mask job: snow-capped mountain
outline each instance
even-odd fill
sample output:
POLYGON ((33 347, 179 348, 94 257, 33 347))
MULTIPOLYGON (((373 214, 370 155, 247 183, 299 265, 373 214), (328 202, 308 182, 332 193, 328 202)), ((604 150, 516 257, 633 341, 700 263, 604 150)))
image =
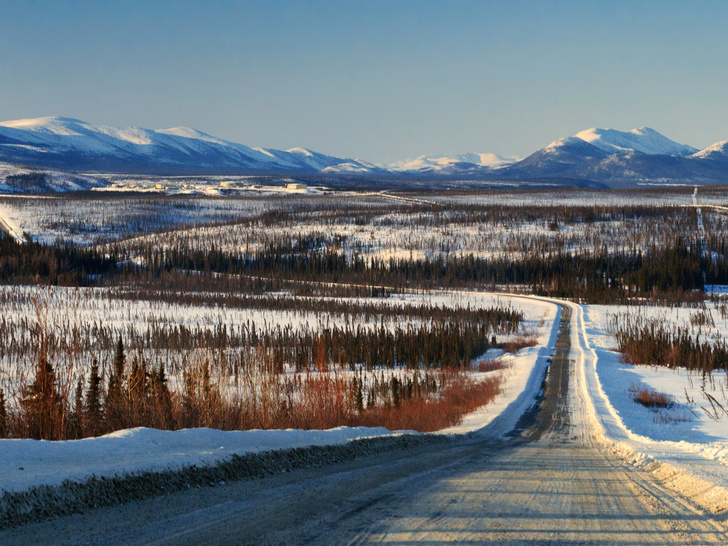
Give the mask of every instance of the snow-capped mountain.
POLYGON ((611 187, 624 187, 646 182, 675 183, 728 183, 728 144, 719 143, 699 152, 695 148, 674 142, 648 127, 625 132, 608 129, 587 129, 574 136, 560 139, 511 166, 499 171, 499 177, 522 179, 531 178, 558 177, 602 184, 611 187))
POLYGON ((49 168, 69 170, 162 173, 189 172, 292 172, 313 173, 329 168, 335 171, 339 164, 345 172, 354 166, 367 173, 373 168, 354 159, 342 159, 299 148, 286 151, 251 147, 223 140, 187 127, 158 130, 96 126, 76 119, 59 117, 43 118, 0 122, 0 161, 49 168))
POLYGON ((720 141, 690 156, 691 159, 703 159, 724 161, 724 160, 728 159, 728 141, 720 141))
POLYGON ((446 174, 460 173, 467 170, 471 171, 476 169, 491 170, 501 168, 516 162, 521 158, 514 157, 506 158, 493 153, 468 153, 453 156, 441 155, 423 155, 414 159, 410 159, 389 164, 387 168, 392 171, 399 172, 424 174, 429 173, 441 175, 446 174))
POLYGON ((553 142, 522 160, 502 170, 500 174, 517 178, 552 176, 569 174, 583 164, 600 161, 608 156, 607 152, 577 137, 566 137, 553 142))
POLYGON ((503 157, 494 154, 426 155, 382 167, 356 159, 343 159, 300 148, 281 150, 246 146, 214 137, 187 127, 158 130, 96 126, 73 118, 48 117, 0 122, 0 162, 15 168, 28 168, 27 172, 11 175, 0 169, 0 181, 31 191, 51 191, 55 188, 87 188, 102 183, 87 172, 155 175, 194 174, 202 175, 223 174, 322 175, 334 183, 338 176, 348 184, 360 178, 367 186, 382 179, 393 183, 436 186, 446 179, 465 181, 516 180, 555 181, 562 184, 620 187, 646 182, 706 184, 728 183, 728 141, 723 141, 700 151, 687 145, 675 142, 647 127, 627 131, 593 128, 555 141, 523 159, 503 157))
POLYGON ((647 127, 643 127, 625 132, 612 129, 604 129, 592 128, 577 133, 575 137, 583 140, 610 154, 618 153, 632 150, 646 154, 656 155, 689 156, 699 151, 687 145, 676 143, 652 129, 647 127))
POLYGON ((424 176, 430 175, 487 179, 559 179, 565 184, 623 186, 651 180, 672 181, 695 181, 700 183, 728 181, 728 177, 721 163, 728 161, 727 146, 719 143, 701 152, 690 146, 678 143, 647 127, 627 131, 593 128, 582 131, 573 136, 558 139, 523 159, 503 158, 494 154, 466 154, 451 156, 428 155, 388 165, 388 169, 397 173, 424 176))

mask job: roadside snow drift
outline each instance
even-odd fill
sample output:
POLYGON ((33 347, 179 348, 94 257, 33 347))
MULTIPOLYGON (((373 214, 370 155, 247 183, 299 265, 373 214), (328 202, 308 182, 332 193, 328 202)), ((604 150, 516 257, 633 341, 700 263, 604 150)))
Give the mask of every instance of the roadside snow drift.
MULTIPOLYGON (((725 419, 712 419, 702 410, 700 393, 703 389, 721 391, 726 382, 725 373, 715 373, 712 380, 705 382, 684 370, 629 365, 622 362, 618 353, 613 350, 617 343, 609 333, 608 322, 609 314, 616 312, 617 308, 605 306, 577 306, 576 318, 583 312, 583 322, 575 325, 575 337, 583 354, 583 366, 581 370, 581 384, 591 403, 591 420, 596 430, 617 454, 632 463, 654 473, 665 484, 715 513, 728 510, 728 430, 725 419), (668 394, 674 402, 669 409, 650 409, 634 401, 629 391, 640 385, 668 394)), ((660 312, 660 308, 652 308, 652 313, 660 312)), ((690 313, 684 309, 675 313, 690 313)))

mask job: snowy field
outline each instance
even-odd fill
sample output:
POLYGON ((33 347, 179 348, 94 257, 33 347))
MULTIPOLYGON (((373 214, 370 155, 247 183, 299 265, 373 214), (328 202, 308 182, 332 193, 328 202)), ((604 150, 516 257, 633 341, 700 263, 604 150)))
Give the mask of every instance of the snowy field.
MULTIPOLYGON (((0 454, 5 470, 0 476, 0 491, 17 491, 41 484, 57 484, 65 480, 80 480, 92 476, 115 475, 146 470, 175 469, 183 466, 212 464, 237 454, 311 445, 336 445, 358 438, 402 433, 379 428, 340 428, 324 431, 259 431, 224 432, 208 429, 192 429, 173 432, 148 429, 133 429, 116 432, 100 438, 54 442, 30 440, 0 440, 0 454)), ((447 434, 475 432, 497 436, 511 429, 522 412, 530 406, 541 385, 541 380, 556 339, 559 311, 557 305, 519 298, 468 292, 434 294, 427 297, 438 303, 456 306, 476 306, 504 302, 526 313, 526 328, 538 338, 538 346, 523 349, 515 355, 500 356, 506 366, 502 391, 489 405, 465 417, 460 425, 440 432, 447 434)), ((420 296, 406 295, 405 300, 416 301, 420 296)), ((500 357, 492 352, 481 358, 500 357)))
POLYGON ((59 240, 70 240, 77 244, 85 245, 128 237, 143 232, 154 232, 161 229, 170 229, 188 226, 240 221, 265 211, 267 204, 264 199, 212 199, 198 198, 192 202, 187 198, 146 197, 141 198, 137 196, 124 198, 98 197, 75 198, 62 194, 53 196, 0 196, 0 217, 15 228, 16 233, 28 232, 36 241, 48 244, 59 240))
MULTIPOLYGON (((381 316, 375 313, 357 316, 326 312, 326 301, 385 306, 399 310, 425 305, 431 308, 455 309, 502 307, 523 313, 522 331, 537 333, 548 316, 547 312, 520 299, 485 293, 454 291, 396 295, 386 298, 322 298, 320 311, 237 308, 218 305, 169 303, 161 301, 118 299, 115 291, 101 288, 25 287, 0 286, 0 301, 3 307, 0 364, 0 387, 11 393, 18 391, 20 383, 32 374, 35 365, 27 348, 32 343, 31 326, 41 319, 49 324, 56 343, 54 356, 58 361, 71 360, 80 368, 65 369, 63 375, 73 384, 81 374, 88 375, 93 357, 97 358, 102 372, 109 374, 112 366, 110 351, 121 334, 126 340, 143 339, 152 331, 173 333, 183 328, 200 336, 212 336, 224 326, 231 337, 242 327, 254 328, 261 334, 279 329, 295 331, 348 326, 369 329, 385 326, 390 329, 400 326, 424 324, 421 318, 405 315, 381 316), (79 352, 86 358, 76 358, 79 352)), ((167 370, 173 385, 179 385, 182 379, 176 376, 176 368, 168 363, 179 360, 176 355, 156 350, 147 353, 156 366, 160 357, 167 359, 167 370)), ((307 298, 291 298, 292 305, 307 298)), ((508 336, 499 336, 500 341, 508 340, 508 336)))
MULTIPOLYGON (((319 235, 343 245, 345 253, 386 260, 390 258, 415 259, 434 256, 471 254, 480 257, 522 256, 539 249, 566 252, 588 249, 631 247, 646 248, 655 240, 655 234, 678 233, 689 236, 694 233, 696 222, 692 192, 685 188, 659 192, 605 193, 589 191, 410 194, 334 192, 326 195, 297 195, 248 192, 217 197, 175 195, 129 196, 64 195, 51 197, 21 196, 0 196, 0 215, 17 235, 27 231, 36 241, 50 243, 60 239, 86 245, 125 240, 124 246, 131 249, 145 241, 159 248, 175 247, 181 243, 192 249, 215 247, 229 252, 250 252, 273 240, 319 235), (653 207, 651 212, 629 212, 634 207, 653 207)), ((706 234, 725 232, 726 211, 704 206, 728 204, 728 195, 716 189, 702 189, 696 201, 703 206, 706 234)))
MULTIPOLYGON (((361 194, 198 197, 173 196, 135 197, 0 197, 0 220, 16 239, 27 231, 37 241, 71 240, 84 245, 118 242, 133 255, 147 245, 157 248, 217 249, 243 255, 270 244, 316 237, 344 253, 383 260, 463 255, 512 259, 542 253, 595 249, 645 248, 680 236, 723 236, 728 229, 728 193, 723 189, 701 188, 697 196, 688 187, 603 194, 596 191, 431 193, 391 195, 379 193, 361 194)), ((722 370, 707 378, 683 370, 624 364, 615 350, 614 321, 639 316, 694 330, 699 327, 703 339, 724 340, 728 329, 728 307, 717 297, 704 308, 584 306, 585 339, 596 355, 589 391, 608 437, 640 454, 693 469, 700 476, 728 487, 728 405, 728 375, 722 370), (651 409, 634 402, 633 392, 642 387, 666 394, 672 402, 668 408, 651 409)), ((29 327, 39 316, 33 300, 40 302, 50 324, 67 331, 112 332, 103 339, 144 337, 148 332, 186 329, 204 333, 254 323, 261 332, 276 328, 313 329, 354 324, 363 328, 423 323, 421 316, 390 316, 350 317, 324 311, 326 300, 321 299, 322 312, 299 310, 273 310, 110 298, 101 288, 76 289, 0 287, 3 315, 0 320, 7 344, 0 352, 0 387, 15 397, 34 369, 30 353, 17 350, 29 344, 29 327)), ((306 445, 341 444, 355 438, 397 433, 380 429, 343 428, 326 431, 265 431, 223 432, 207 429, 168 432, 133 428, 95 439, 58 442, 0 439, 0 458, 9 470, 0 476, 0 490, 18 490, 35 485, 91 476, 214 463, 235 454, 306 445)), ((510 429, 522 412, 532 404, 556 336, 558 308, 554 303, 476 292, 452 291, 396 294, 388 298, 347 298, 336 301, 394 306, 423 305, 453 309, 477 309, 505 305, 524 313, 523 330, 537 336, 539 344, 512 355, 496 355, 504 365, 502 394, 484 408, 466 416, 460 424, 441 432, 498 435, 510 429)), ((63 370, 67 386, 88 374, 93 355, 99 357, 105 380, 110 372, 112 351, 99 342, 82 348, 77 368, 63 370)), ((168 367, 171 390, 179 393, 182 381, 180 368, 168 367)), ((152 351, 147 347, 146 358, 168 359, 167 349, 152 351)), ((72 344, 62 339, 58 346, 59 359, 72 344)), ((705 291, 717 295, 728 293, 724 287, 711 287, 705 291)), ((476 380, 494 372, 469 372, 476 380)), ((492 351, 480 360, 496 356, 492 351)))
MULTIPOLYGON (((426 197, 431 201, 439 203, 448 203, 464 205, 489 205, 506 204, 510 206, 539 206, 543 207, 558 206, 659 206, 687 206, 692 205, 693 186, 678 187, 673 186, 658 188, 646 188, 639 190, 558 190, 540 191, 536 190, 522 191, 456 192, 426 197)), ((728 189, 721 187, 700 187, 699 192, 699 203, 706 205, 728 205, 728 189)))
MULTIPOLYGON (((724 369, 705 377, 698 373, 676 368, 625 364, 616 350, 616 341, 613 335, 615 317, 635 316, 669 321, 673 325, 701 329, 704 339, 724 340, 728 327, 725 314, 719 310, 719 304, 709 303, 707 309, 714 321, 714 325, 696 327, 694 316, 707 312, 698 308, 630 307, 592 305, 584 306, 584 325, 587 339, 596 356, 596 381, 590 388, 597 407, 598 418, 604 427, 608 439, 615 442, 615 450, 630 452, 636 463, 647 461, 651 458, 671 464, 709 482, 728 487, 728 415, 721 408, 728 408, 728 377, 724 369), (632 394, 636 387, 644 387, 666 395, 673 403, 667 408, 648 408, 634 401, 632 394)), ((587 362, 587 383, 591 365, 587 362)))

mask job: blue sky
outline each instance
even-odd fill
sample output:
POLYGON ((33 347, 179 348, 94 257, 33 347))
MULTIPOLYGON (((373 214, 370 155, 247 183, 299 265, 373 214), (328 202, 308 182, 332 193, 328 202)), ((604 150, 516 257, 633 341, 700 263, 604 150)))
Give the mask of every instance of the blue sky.
POLYGON ((250 145, 280 148, 303 146, 334 155, 385 163, 428 153, 491 152, 525 156, 553 140, 593 126, 625 130, 649 125, 672 139, 701 148, 728 137, 728 2, 612 1, 381 1, 373 0, 224 2, 146 1, 0 1, 0 120, 53 115, 76 117, 95 124, 163 128, 188 125, 220 137, 250 145))

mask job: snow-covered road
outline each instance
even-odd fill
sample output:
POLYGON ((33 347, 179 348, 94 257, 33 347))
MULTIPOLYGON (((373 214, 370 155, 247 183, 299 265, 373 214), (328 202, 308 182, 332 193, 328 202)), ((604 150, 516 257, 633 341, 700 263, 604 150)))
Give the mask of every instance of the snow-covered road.
POLYGON ((556 350, 535 407, 522 415, 511 432, 498 439, 484 430, 448 444, 426 445, 403 451, 384 453, 320 468, 303 469, 252 482, 236 482, 212 488, 195 489, 10 530, 0 534, 0 543, 46 542, 83 544, 134 543, 146 544, 309 543, 313 544, 386 542, 477 543, 496 541, 503 543, 728 544, 724 519, 713 515, 702 497, 678 494, 674 482, 662 478, 660 464, 649 468, 633 464, 614 452, 609 408, 604 406, 594 368, 597 356, 588 344, 581 306, 564 302, 556 350))

